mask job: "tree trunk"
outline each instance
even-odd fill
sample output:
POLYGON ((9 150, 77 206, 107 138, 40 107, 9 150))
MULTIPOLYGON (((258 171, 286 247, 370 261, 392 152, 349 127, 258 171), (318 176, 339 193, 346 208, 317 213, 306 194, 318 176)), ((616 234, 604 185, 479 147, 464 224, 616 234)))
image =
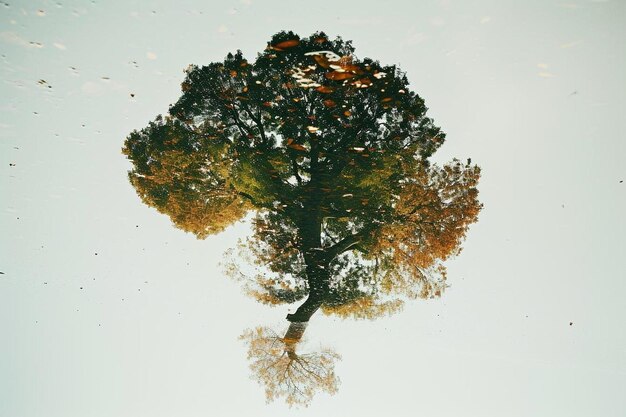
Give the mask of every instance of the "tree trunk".
POLYGON ((292 322, 289 327, 283 338, 285 345, 285 349, 290 359, 294 360, 297 359, 296 346, 300 341, 306 329, 308 323, 304 322, 292 322))
POLYGON ((318 296, 312 292, 310 292, 308 297, 303 304, 301 304, 294 314, 287 314, 287 320, 293 323, 300 322, 308 322, 313 314, 320 308, 323 302, 323 298, 318 296))
POLYGON ((308 323, 304 322, 291 322, 289 327, 285 334, 284 338, 283 338, 286 344, 293 344, 298 343, 301 339, 307 327, 308 323))
POLYGON ((330 290, 329 286, 330 276, 327 263, 321 251, 314 251, 305 256, 307 279, 309 287, 309 294, 306 300, 299 307, 294 314, 287 314, 287 320, 291 322, 308 322, 313 314, 321 307, 330 290))
POLYGON ((287 320, 293 323, 298 322, 308 322, 313 314, 321 307, 328 294, 330 277, 328 270, 328 264, 325 253, 322 248, 321 237, 322 215, 320 209, 322 198, 320 176, 316 174, 317 156, 317 150, 314 151, 315 156, 311 161, 311 180, 307 187, 302 209, 299 214, 297 224, 299 234, 302 244, 302 252, 306 266, 306 276, 309 289, 308 297, 295 313, 287 315, 287 320))

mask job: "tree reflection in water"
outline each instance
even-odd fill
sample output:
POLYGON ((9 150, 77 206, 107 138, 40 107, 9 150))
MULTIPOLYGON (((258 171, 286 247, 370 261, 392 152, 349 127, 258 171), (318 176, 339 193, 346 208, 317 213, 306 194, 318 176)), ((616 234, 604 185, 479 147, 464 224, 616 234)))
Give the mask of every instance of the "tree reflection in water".
POLYGON ((302 354, 298 353, 296 348, 300 341, 306 327, 307 323, 292 322, 283 337, 267 327, 246 330, 240 338, 248 344, 248 358, 251 362, 250 367, 254 378, 265 387, 267 400, 271 401, 282 396, 289 405, 307 405, 317 391, 323 391, 333 395, 338 389, 339 379, 334 372, 335 362, 341 357, 331 349, 325 348, 317 352, 302 354))
MULTIPOLYGON (((407 299, 439 297, 446 288, 445 260, 459 252, 469 225, 475 222, 481 207, 478 197, 479 166, 455 160, 440 167, 427 159, 444 143, 445 135, 427 116, 424 101, 410 89, 406 75, 394 66, 384 66, 370 58, 356 59, 351 43, 338 38, 333 41, 321 32, 304 39, 290 32, 279 32, 252 64, 240 52, 204 67, 190 66, 182 86, 183 94, 164 117, 159 116, 149 126, 128 136, 123 150, 134 165, 128 177, 144 202, 170 217, 176 226, 201 238, 218 233, 253 212, 253 235, 231 252, 234 261, 228 264, 227 273, 241 282, 245 292, 261 302, 270 305, 301 303, 286 319, 295 326, 307 323, 317 310, 342 317, 373 318, 399 311, 407 299), (250 275, 242 265, 241 259, 250 259, 255 272, 250 275)), ((264 328, 243 334, 249 345, 253 372, 268 390, 268 398, 284 395, 291 404, 308 402, 317 388, 333 393, 337 384, 332 368, 336 355, 327 351, 314 356, 296 355, 294 338, 277 336, 264 328)))

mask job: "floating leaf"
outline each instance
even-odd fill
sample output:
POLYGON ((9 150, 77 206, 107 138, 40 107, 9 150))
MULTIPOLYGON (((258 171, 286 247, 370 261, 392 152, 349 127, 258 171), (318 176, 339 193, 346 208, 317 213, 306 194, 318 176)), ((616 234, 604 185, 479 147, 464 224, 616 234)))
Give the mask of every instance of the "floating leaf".
POLYGON ((313 57, 317 64, 326 69, 330 67, 330 64, 328 60, 325 56, 319 55, 314 55, 313 57))
POLYGON ((316 92, 317 91, 321 93, 331 93, 335 91, 335 89, 334 87, 326 86, 320 86, 316 88, 316 92))
POLYGON ((371 80, 369 78, 365 77, 358 80, 354 81, 353 85, 357 86, 358 87, 368 87, 372 85, 373 84, 371 80))
POLYGON ((363 71, 360 66, 352 64, 343 64, 345 65, 341 65, 341 67, 344 71, 349 72, 356 74, 363 74, 363 71))
POLYGON ((277 43, 278 44, 273 45, 273 48, 276 49, 281 50, 294 47, 298 45, 299 45, 300 41, 297 39, 291 39, 293 40, 289 40, 277 43))
POLYGON ((287 146, 290 148, 299 151, 307 151, 307 148, 300 144, 294 143, 292 143, 287 146))
POLYGON ((345 72, 333 71, 332 72, 326 73, 325 76, 327 79, 339 81, 340 80, 344 80, 349 79, 355 77, 355 74, 345 72))

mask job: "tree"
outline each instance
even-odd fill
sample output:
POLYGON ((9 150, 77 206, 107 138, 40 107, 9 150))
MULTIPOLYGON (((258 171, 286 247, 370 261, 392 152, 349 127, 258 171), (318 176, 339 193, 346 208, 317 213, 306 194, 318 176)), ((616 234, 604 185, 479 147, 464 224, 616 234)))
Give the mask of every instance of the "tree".
POLYGON ((323 348, 319 351, 305 354, 298 354, 296 350, 304 332, 307 323, 291 323, 284 337, 281 337, 269 327, 259 327, 245 331, 240 338, 248 344, 248 359, 252 360, 250 366, 254 378, 260 383, 265 386, 266 396, 268 402, 280 397, 284 398, 289 405, 307 405, 318 391, 324 391, 332 395, 337 391, 339 380, 334 371, 335 362, 340 359, 339 355, 329 348, 323 348))
POLYGON ((385 66, 370 58, 358 59, 350 42, 339 38, 331 40, 321 31, 303 39, 291 32, 276 33, 253 63, 244 58, 240 50, 219 62, 187 68, 180 99, 146 128, 128 135, 123 151, 134 165, 128 176, 143 201, 169 216, 176 226, 201 238, 215 233, 253 213, 253 233, 239 250, 254 261, 259 272, 249 278, 231 263, 229 273, 242 279, 246 292, 265 304, 302 303, 287 319, 293 323, 306 323, 317 310, 343 317, 372 318, 400 310, 405 299, 439 297, 446 286, 445 259, 458 254, 470 224, 475 222, 481 208, 476 187, 481 173, 478 166, 456 160, 442 166, 429 163, 429 157, 444 143, 445 135, 427 116, 424 101, 410 88, 406 75, 395 66, 385 66))

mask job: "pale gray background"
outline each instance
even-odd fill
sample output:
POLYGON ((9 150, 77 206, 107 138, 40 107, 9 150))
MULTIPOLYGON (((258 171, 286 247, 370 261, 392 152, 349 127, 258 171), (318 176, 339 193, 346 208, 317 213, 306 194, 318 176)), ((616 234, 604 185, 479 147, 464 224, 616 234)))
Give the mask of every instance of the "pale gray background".
POLYGON ((625 144, 626 1, 290 1, 8 1, 8 6, 0 4, 0 272, 0 406, 0 416, 383 416, 626 416, 625 244, 626 182, 625 144), (329 345, 344 356, 336 369, 343 382, 336 396, 319 395, 307 410, 290 410, 280 402, 266 406, 262 389, 249 378, 244 347, 237 338, 245 328, 260 325, 283 326, 288 307, 270 309, 246 298, 218 267, 223 252, 248 230, 241 224, 203 242, 172 227, 168 218, 143 205, 125 178, 129 164, 119 152, 124 138, 132 129, 141 128, 178 98, 186 65, 214 62, 240 47, 251 60, 277 30, 291 29, 304 36, 318 30, 353 40, 359 57, 371 56, 386 64, 399 63, 430 109, 429 114, 449 135, 435 161, 470 157, 484 169, 480 190, 485 209, 469 233, 463 254, 449 264, 449 290, 438 300, 411 303, 401 314, 374 322, 341 321, 317 314, 307 331, 310 346, 329 345))

